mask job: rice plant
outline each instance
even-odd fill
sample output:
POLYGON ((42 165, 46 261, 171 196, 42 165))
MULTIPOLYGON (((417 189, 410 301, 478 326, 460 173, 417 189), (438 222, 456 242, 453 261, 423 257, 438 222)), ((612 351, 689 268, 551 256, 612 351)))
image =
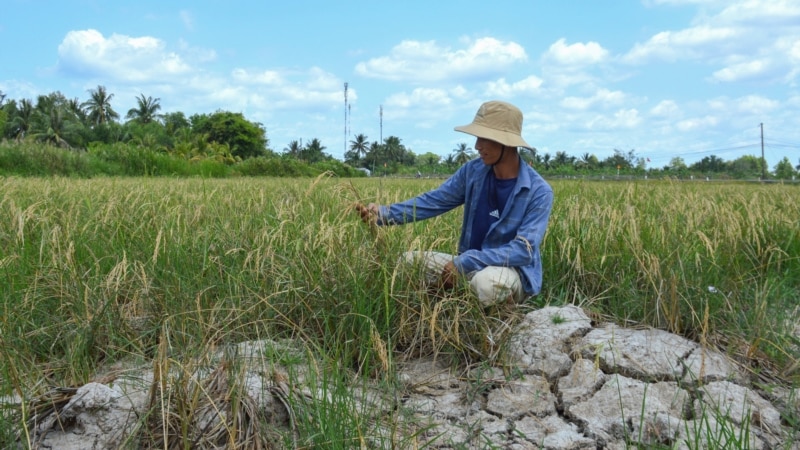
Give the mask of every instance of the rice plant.
MULTIPOLYGON (((393 203, 436 186, 437 180, 341 179, 324 175, 314 179, 0 178, 0 348, 0 396, 36 397, 48 393, 49 386, 78 387, 119 361, 171 364, 177 372, 162 372, 162 386, 148 421, 141 425, 143 443, 162 448, 165 442, 236 442, 233 422, 217 422, 202 436, 191 426, 204 397, 208 408, 221 408, 248 430, 263 430, 241 390, 235 363, 222 364, 205 382, 193 379, 196 358, 229 344, 266 338, 298 340, 321 365, 315 375, 328 390, 325 403, 287 395, 286 400, 296 415, 293 435, 276 438, 339 449, 366 442, 398 446, 397 430, 406 427, 398 412, 380 418, 359 408, 342 390, 356 379, 383 384, 392 393, 396 360, 424 354, 437 354, 457 365, 500 363, 507 333, 526 308, 571 303, 620 323, 653 325, 721 348, 760 375, 797 385, 800 378, 800 343, 793 329, 798 321, 797 294, 800 290, 800 193, 793 185, 553 181, 556 201, 543 248, 544 292, 519 307, 484 310, 465 289, 434 296, 413 269, 396 264, 399 254, 409 249, 455 252, 461 217, 460 211, 402 227, 368 228, 351 209, 356 202, 393 203), (225 404, 214 399, 226 391, 225 404)), ((3 415, 0 419, 0 437, 5 442, 20 429, 20 423, 3 415)))

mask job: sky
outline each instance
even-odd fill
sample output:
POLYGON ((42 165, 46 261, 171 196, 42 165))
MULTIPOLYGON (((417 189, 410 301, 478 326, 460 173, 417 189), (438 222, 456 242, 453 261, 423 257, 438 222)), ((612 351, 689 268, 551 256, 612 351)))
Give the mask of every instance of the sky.
POLYGON ((364 0, 288 0, 282 1, 158 0, 0 0, 0 90, 10 99, 31 99, 60 90, 67 98, 89 99, 89 91, 105 85, 122 120, 140 95, 159 99, 162 113, 209 114, 219 110, 236 112, 265 127, 270 149, 281 153, 292 140, 320 139, 328 154, 340 160, 356 135, 365 134, 370 143, 395 135, 413 153, 450 155, 461 142, 473 148, 475 139, 452 128, 470 123, 481 102, 501 99, 517 106, 524 114, 523 138, 541 154, 562 151, 577 157, 590 153, 603 160, 616 150, 649 159, 648 167, 664 167, 676 156, 690 164, 712 154, 727 161, 746 155, 761 156, 763 129, 764 155, 770 169, 785 156, 796 166, 800 159, 800 0, 481 0, 410 0, 387 2, 364 0))

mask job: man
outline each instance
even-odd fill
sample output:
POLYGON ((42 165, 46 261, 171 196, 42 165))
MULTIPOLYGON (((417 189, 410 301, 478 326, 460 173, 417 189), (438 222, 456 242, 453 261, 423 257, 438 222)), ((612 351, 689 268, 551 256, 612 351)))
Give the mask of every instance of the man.
POLYGON ((484 307, 506 300, 520 301, 540 292, 542 280, 540 245, 546 229, 553 202, 553 191, 544 179, 532 168, 523 162, 518 153, 518 147, 533 149, 521 136, 523 118, 520 110, 508 102, 490 101, 481 105, 472 123, 454 129, 477 137, 475 147, 481 158, 467 162, 439 187, 409 200, 389 205, 356 205, 362 220, 366 223, 385 225, 401 224, 434 217, 464 204, 464 214, 457 256, 435 252, 409 252, 404 257, 409 263, 421 257, 429 275, 429 281, 437 280, 444 287, 452 287, 458 277, 464 276, 484 307))

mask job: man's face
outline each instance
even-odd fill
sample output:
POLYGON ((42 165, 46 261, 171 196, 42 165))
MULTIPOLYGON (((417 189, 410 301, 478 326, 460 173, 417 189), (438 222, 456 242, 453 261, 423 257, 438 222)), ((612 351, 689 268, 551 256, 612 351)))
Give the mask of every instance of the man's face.
POLYGON ((492 165, 497 163, 501 155, 503 144, 483 138, 478 137, 476 141, 474 148, 478 151, 481 159, 485 165, 492 165))

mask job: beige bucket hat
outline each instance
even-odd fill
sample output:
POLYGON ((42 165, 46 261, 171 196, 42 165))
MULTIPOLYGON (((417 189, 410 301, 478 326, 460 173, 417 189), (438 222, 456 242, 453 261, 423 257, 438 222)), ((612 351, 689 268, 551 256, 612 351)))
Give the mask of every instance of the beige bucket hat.
POLYGON ((533 149, 521 136, 523 117, 521 111, 510 103, 499 101, 489 101, 482 104, 476 114, 472 123, 453 128, 457 131, 498 142, 506 146, 515 147, 523 147, 531 150, 533 149))

